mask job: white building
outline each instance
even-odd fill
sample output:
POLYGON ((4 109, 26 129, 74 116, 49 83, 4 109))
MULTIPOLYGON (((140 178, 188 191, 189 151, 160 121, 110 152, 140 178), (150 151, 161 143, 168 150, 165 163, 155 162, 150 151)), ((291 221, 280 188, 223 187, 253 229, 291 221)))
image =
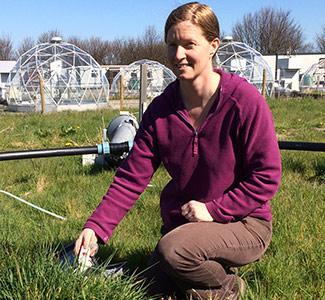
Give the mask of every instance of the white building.
POLYGON ((300 80, 306 71, 313 65, 319 63, 319 61, 325 59, 325 53, 307 53, 305 54, 283 55, 264 55, 263 57, 270 67, 273 77, 280 87, 286 90, 296 91, 300 91, 300 80))
POLYGON ((9 75, 10 72, 14 66, 16 62, 17 61, 0 61, 0 100, 1 98, 5 99, 6 85, 9 75))

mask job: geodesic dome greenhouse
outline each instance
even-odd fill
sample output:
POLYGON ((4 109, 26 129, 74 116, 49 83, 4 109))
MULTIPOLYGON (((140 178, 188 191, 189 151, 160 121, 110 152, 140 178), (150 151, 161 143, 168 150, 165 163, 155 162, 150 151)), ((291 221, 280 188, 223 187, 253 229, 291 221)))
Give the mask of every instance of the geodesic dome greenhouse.
POLYGON ((251 83, 256 86, 259 91, 262 91, 263 79, 263 70, 265 70, 266 80, 266 95, 271 96, 273 89, 274 80, 272 74, 270 67, 259 52, 244 43, 239 42, 235 42, 230 40, 221 43, 216 55, 216 64, 227 72, 238 74, 240 76, 247 79, 251 83))
POLYGON ((147 97, 151 99, 161 94, 166 87, 177 78, 170 69, 163 65, 158 62, 144 59, 136 61, 125 67, 122 67, 120 71, 114 78, 111 87, 110 93, 112 98, 116 98, 120 97, 121 83, 121 78, 123 78, 123 82, 124 96, 127 99, 138 99, 140 96, 140 66, 143 64, 147 64, 147 97))
POLYGON ((325 93, 325 59, 321 59, 318 63, 314 64, 308 68, 308 69, 304 74, 301 79, 300 84, 300 90, 303 92, 318 92, 325 93))
POLYGON ((7 83, 8 89, 7 98, 9 110, 22 111, 40 110, 41 106, 42 94, 46 107, 46 111, 70 109, 89 109, 98 107, 100 105, 107 105, 109 94, 109 84, 104 71, 94 59, 90 55, 73 44, 62 42, 61 38, 52 38, 51 42, 39 44, 35 46, 20 56, 10 74, 7 83))

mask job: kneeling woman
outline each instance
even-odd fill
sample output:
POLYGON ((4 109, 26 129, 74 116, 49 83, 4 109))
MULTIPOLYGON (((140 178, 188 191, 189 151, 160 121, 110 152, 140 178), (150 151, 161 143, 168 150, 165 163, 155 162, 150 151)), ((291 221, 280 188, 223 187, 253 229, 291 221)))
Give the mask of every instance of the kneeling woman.
POLYGON ((270 201, 278 189, 281 175, 281 161, 271 113, 265 100, 256 89, 244 79, 213 68, 212 61, 220 43, 218 20, 210 7, 196 2, 181 5, 170 13, 165 26, 165 38, 168 48, 168 60, 178 79, 169 85, 162 94, 153 100, 144 114, 133 147, 128 156, 118 169, 113 181, 102 201, 87 221, 76 243, 76 254, 82 246, 87 247, 98 240, 103 243, 107 243, 114 229, 132 206, 146 187, 161 161, 172 178, 162 192, 160 203, 163 226, 163 234, 152 256, 151 265, 146 274, 151 280, 150 292, 154 294, 171 295, 177 290, 193 299, 238 299, 243 290, 244 281, 236 275, 235 268, 259 260, 269 245, 272 233, 270 201))

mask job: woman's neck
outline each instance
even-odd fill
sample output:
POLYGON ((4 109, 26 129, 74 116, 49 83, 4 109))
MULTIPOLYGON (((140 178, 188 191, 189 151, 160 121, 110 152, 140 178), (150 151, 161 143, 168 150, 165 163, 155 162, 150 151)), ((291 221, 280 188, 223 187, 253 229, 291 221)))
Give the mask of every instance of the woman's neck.
POLYGON ((189 117, 189 121, 194 128, 197 129, 202 125, 208 114, 211 108, 217 97, 217 91, 220 79, 220 75, 218 73, 214 73, 205 79, 202 77, 192 81, 180 81, 180 90, 183 102, 185 107, 188 112, 189 117))
POLYGON ((202 76, 198 77, 191 81, 183 80, 180 81, 180 89, 183 100, 186 108, 189 109, 196 107, 200 107, 204 108, 206 104, 210 101, 211 98, 215 93, 218 87, 220 79, 220 75, 216 72, 212 72, 209 76, 202 76))

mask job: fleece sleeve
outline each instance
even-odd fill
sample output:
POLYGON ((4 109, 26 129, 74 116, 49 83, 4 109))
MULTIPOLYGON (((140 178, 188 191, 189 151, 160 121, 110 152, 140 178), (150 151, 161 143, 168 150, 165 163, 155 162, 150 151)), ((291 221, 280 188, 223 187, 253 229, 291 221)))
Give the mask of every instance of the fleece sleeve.
POLYGON ((238 220, 256 212, 269 202, 275 194, 279 186, 281 177, 281 159, 273 122, 271 113, 265 100, 258 92, 253 90, 249 96, 249 100, 245 101, 238 101, 237 105, 240 122, 238 129, 238 143, 241 154, 242 165, 241 175, 237 183, 229 190, 220 197, 206 203, 207 209, 216 222, 226 223, 238 220))
POLYGON ((94 230, 97 236, 103 243, 107 243, 115 228, 134 204, 146 187, 160 163, 160 159, 154 137, 155 133, 149 107, 145 113, 134 141, 134 145, 128 156, 118 169, 111 185, 99 205, 89 218, 83 228, 90 228, 94 230))

